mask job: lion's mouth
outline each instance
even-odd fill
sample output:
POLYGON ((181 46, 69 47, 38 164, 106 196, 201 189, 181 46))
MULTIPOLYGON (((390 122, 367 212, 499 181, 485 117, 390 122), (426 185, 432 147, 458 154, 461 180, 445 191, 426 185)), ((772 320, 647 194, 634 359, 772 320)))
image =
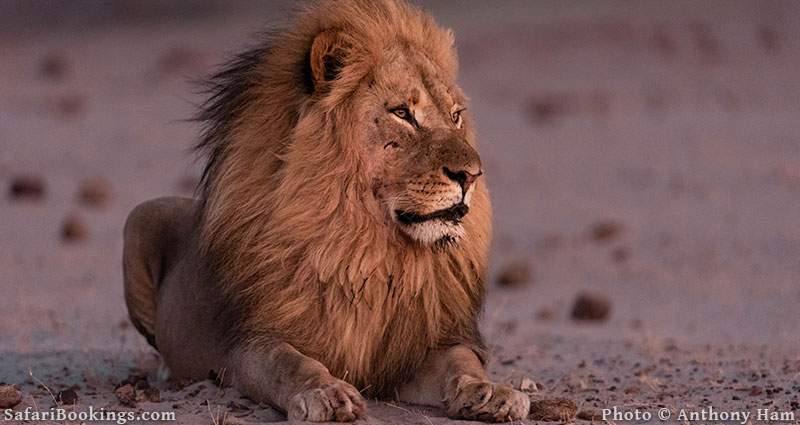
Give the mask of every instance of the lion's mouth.
POLYGON ((462 202, 445 209, 438 210, 428 214, 419 214, 409 211, 395 210, 397 220, 403 224, 410 225, 435 220, 439 220, 456 224, 461 222, 461 219, 469 212, 469 207, 462 202))

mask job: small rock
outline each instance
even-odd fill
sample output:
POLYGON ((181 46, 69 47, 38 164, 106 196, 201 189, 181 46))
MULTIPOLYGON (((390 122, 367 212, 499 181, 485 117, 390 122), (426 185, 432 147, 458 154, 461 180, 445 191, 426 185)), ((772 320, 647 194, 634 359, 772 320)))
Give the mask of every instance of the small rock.
POLYGON ((497 283, 502 286, 506 287, 519 286, 526 283, 530 280, 531 274, 530 268, 526 262, 520 261, 515 261, 505 265, 500 272, 498 276, 497 283))
POLYGON ((548 94, 536 96, 531 98, 528 107, 529 114, 534 122, 541 124, 549 124, 561 116, 568 112, 569 106, 569 100, 566 95, 548 94))
POLYGON ((5 409, 9 409, 14 407, 20 403, 22 398, 21 391, 12 385, 0 385, 0 408, 5 409))
POLYGON ((19 200, 39 200, 44 197, 45 187, 44 180, 40 177, 31 175, 25 176, 17 176, 12 179, 9 194, 12 199, 19 200))
POLYGON ((616 222, 612 221, 602 221, 594 224, 591 229, 591 235, 594 240, 598 242, 604 242, 612 240, 619 236, 622 230, 622 226, 616 222))
POLYGON ((603 416, 601 411, 594 409, 583 409, 577 413, 576 418, 581 420, 590 421, 603 421, 603 416))
POLYGON ((569 423, 574 421, 577 410, 577 406, 572 400, 560 398, 537 400, 531 400, 529 419, 536 421, 557 422, 569 423))
POLYGON ((240 403, 234 401, 230 401, 226 406, 231 413, 236 417, 243 417, 248 416, 253 413, 253 410, 246 406, 240 403))
POLYGON ((156 403, 160 402, 160 391, 156 388, 149 387, 141 390, 136 390, 136 402, 149 402, 156 403))
POLYGON ((510 366, 515 364, 517 360, 518 359, 512 358, 504 358, 499 360, 500 364, 506 366, 510 366))
POLYGON ((576 298, 571 315, 574 320, 581 321, 603 321, 609 318, 611 308, 611 304, 606 298, 595 294, 587 293, 581 293, 576 298))
POLYGON ((104 179, 99 177, 95 177, 86 180, 81 183, 78 194, 79 201, 86 205, 98 207, 105 205, 110 197, 110 184, 104 179))
POLYGON ((510 334, 515 332, 518 327, 518 323, 516 321, 510 320, 508 321, 503 321, 499 323, 498 324, 498 330, 503 333, 506 334, 510 334))
POLYGON ((519 390, 528 393, 534 393, 539 391, 538 386, 534 381, 528 378, 522 378, 521 382, 520 383, 519 390))
POLYGON ((117 387, 114 391, 115 396, 122 405, 130 407, 136 407, 137 398, 135 389, 134 389, 133 385, 127 383, 117 387))
POLYGON ((51 53, 44 57, 40 66, 40 74, 43 79, 57 82, 64 80, 68 73, 68 62, 65 57, 57 53, 51 53))
POLYGON ((79 398, 78 394, 73 387, 57 392, 56 399, 60 405, 73 405, 77 403, 79 398))
POLYGON ((85 108, 86 104, 86 100, 84 96, 77 93, 72 93, 64 95, 57 98, 55 102, 55 109, 58 114, 65 118, 72 118, 78 116, 85 108))
POLYGON ((611 258, 615 263, 620 264, 625 262, 629 259, 630 255, 630 250, 625 247, 619 247, 614 249, 611 253, 611 258))
POLYGON ((545 322, 552 321, 555 316, 554 311, 546 307, 541 309, 536 312, 535 317, 538 320, 545 322))
POLYGON ((63 241, 68 242, 77 242, 86 239, 88 235, 88 228, 82 219, 74 214, 65 219, 62 225, 61 236, 63 241))

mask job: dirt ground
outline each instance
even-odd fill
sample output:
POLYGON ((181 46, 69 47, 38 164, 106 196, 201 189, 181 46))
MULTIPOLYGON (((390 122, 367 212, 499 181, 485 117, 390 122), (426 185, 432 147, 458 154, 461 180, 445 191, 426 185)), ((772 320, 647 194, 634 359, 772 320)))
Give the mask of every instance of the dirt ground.
MULTIPOLYGON (((461 61, 461 80, 478 125, 482 155, 496 210, 492 276, 482 327, 493 354, 490 370, 495 378, 518 385, 525 377, 539 384, 533 398, 566 397, 583 409, 670 410, 674 423, 680 410, 757 411, 793 412, 800 419, 800 93, 800 3, 728 1, 607 1, 475 2, 423 2, 440 22, 455 29, 461 61), (605 321, 576 321, 570 318, 577 294, 587 292, 608 300, 611 312, 605 321), (515 270, 511 285, 497 282, 515 270)), ((289 3, 241 2, 223 7, 221 2, 194 0, 182 4, 123 1, 99 5, 92 3, 7 2, 0 17, 0 354, 0 382, 19 385, 24 397, 17 410, 30 406, 44 411, 55 405, 58 392, 71 387, 79 397, 67 410, 175 411, 178 424, 217 423, 239 424, 282 421, 286 418, 210 381, 187 384, 162 381, 156 355, 128 322, 121 284, 121 228, 128 210, 144 199, 171 194, 190 195, 201 165, 189 150, 199 131, 189 119, 202 98, 191 83, 252 39, 252 33, 285 16, 289 3), (160 394, 129 407, 119 403, 113 389, 131 375, 143 375, 160 394)), ((373 400, 367 423, 449 423, 440 410, 373 400)))

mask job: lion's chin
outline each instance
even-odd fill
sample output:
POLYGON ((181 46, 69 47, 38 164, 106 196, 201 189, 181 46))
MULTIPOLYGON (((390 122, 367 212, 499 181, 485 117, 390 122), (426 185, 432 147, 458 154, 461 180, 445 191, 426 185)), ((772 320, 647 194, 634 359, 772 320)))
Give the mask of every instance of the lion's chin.
POLYGON ((436 219, 417 223, 407 224, 400 224, 401 230, 412 239, 420 243, 427 245, 446 245, 457 242, 466 235, 463 225, 459 222, 455 222, 436 219))

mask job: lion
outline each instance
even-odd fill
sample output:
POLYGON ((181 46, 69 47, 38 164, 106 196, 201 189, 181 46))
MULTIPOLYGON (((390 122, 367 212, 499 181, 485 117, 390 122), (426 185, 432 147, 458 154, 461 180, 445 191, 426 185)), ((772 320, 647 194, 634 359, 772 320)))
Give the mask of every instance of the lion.
POLYGON ((290 25, 265 35, 261 45, 240 55, 211 79, 210 96, 199 117, 206 127, 198 149, 208 157, 196 199, 170 197, 150 200, 133 209, 124 227, 124 294, 132 323, 158 351, 173 376, 204 379, 214 372, 254 401, 272 405, 294 420, 349 422, 366 415, 365 397, 390 398, 410 403, 443 407, 449 417, 497 422, 525 419, 531 402, 525 394, 489 380, 485 367, 488 355, 477 325, 483 300, 491 229, 491 206, 466 97, 456 83, 457 69, 453 32, 440 28, 428 14, 401 1, 348 0, 314 3, 297 14, 290 25))

